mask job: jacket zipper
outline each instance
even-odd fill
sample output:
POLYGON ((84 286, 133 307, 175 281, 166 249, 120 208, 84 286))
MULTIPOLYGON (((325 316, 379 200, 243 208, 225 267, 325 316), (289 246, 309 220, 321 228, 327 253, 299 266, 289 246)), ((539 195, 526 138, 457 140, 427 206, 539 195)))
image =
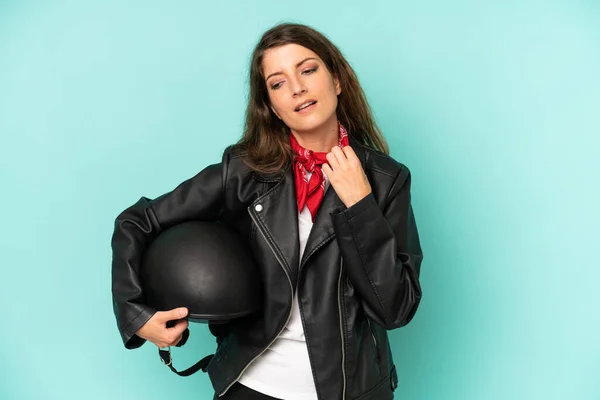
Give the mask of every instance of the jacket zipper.
POLYGON ((346 384, 345 361, 345 343, 343 322, 341 301, 342 303, 341 285, 343 268, 342 270, 343 258, 340 261, 340 271, 338 281, 338 306, 340 326, 340 331, 342 346, 342 379, 342 400, 346 399, 346 384))
MULTIPOLYGON (((275 341, 281 334, 287 325, 290 319, 292 314, 293 306, 290 306, 290 310, 286 322, 282 328, 279 332, 267 346, 257 355, 251 360, 246 365, 242 370, 238 376, 227 386, 223 392, 219 394, 219 397, 223 396, 240 378, 250 365, 268 349, 275 341)), ((289 282, 292 295, 291 300, 293 304, 293 297, 294 293, 292 284, 291 279, 282 261, 263 231, 262 226, 258 222, 251 211, 249 213, 253 221, 261 233, 262 236, 269 246, 272 252, 275 256, 280 265, 284 271, 287 277, 289 282)))

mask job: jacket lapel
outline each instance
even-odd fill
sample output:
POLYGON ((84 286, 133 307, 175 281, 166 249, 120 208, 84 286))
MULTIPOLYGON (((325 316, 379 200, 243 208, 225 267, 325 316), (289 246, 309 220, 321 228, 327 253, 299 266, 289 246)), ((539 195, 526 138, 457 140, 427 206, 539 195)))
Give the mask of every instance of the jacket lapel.
MULTIPOLYGON (((321 247, 327 242, 335 238, 335 234, 333 224, 331 218, 331 214, 338 208, 344 205, 332 185, 330 184, 325 194, 319 209, 309 236, 303 256, 300 268, 302 268, 309 258, 321 247)), ((359 144, 349 136, 349 144, 355 152, 360 160, 363 170, 365 167, 364 150, 360 144, 359 144)))
MULTIPOLYGON (((276 185, 252 203, 249 210, 257 224, 257 228, 265 235, 277 257, 286 269, 295 288, 299 270, 316 251, 336 236, 331 219, 331 213, 344 204, 330 184, 324 196, 308 239, 301 264, 299 258, 298 214, 295 183, 292 169, 288 168, 284 176, 279 178, 276 185)), ((349 143, 359 158, 364 169, 366 164, 364 148, 349 136, 349 143)), ((260 174, 258 179, 270 182, 278 180, 270 176, 260 174)))
POLYGON ((329 185, 318 211, 307 241, 300 268, 302 268, 306 262, 314 252, 326 242, 334 238, 335 236, 334 230, 330 214, 337 208, 343 205, 341 200, 331 185, 329 185))
POLYGON ((249 211, 257 224, 257 229, 261 230, 279 261, 287 271, 294 287, 296 285, 299 256, 298 216, 295 186, 292 172, 289 168, 283 178, 279 178, 279 182, 267 192, 255 200, 249 207, 249 211))

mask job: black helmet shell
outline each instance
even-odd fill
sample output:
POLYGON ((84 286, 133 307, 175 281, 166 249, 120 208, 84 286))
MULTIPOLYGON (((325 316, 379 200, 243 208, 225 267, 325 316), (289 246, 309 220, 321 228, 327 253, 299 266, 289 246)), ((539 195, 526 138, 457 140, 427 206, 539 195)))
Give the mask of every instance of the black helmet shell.
POLYGON ((261 286, 260 275, 252 254, 245 240, 235 231, 218 222, 196 221, 189 221, 172 226, 159 234, 149 245, 143 256, 140 273, 145 303, 159 311, 165 311, 180 307, 188 307, 188 319, 193 322, 225 322, 251 314, 259 310, 261 303, 261 286))

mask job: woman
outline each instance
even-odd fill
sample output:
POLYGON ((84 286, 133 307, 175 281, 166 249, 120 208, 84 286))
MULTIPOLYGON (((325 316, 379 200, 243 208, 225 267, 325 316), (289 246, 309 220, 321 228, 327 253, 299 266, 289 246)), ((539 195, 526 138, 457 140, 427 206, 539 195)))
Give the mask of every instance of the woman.
POLYGON ((265 286, 263 313, 211 329, 219 345, 207 368, 217 399, 392 399, 398 381, 386 331, 406 325, 413 318, 421 298, 419 279, 422 254, 410 200, 411 175, 407 167, 389 157, 386 143, 377 128, 355 73, 337 48, 319 32, 300 24, 280 24, 267 31, 256 46, 250 70, 250 94, 244 135, 238 143, 226 149, 220 163, 209 166, 165 195, 153 200, 143 197, 117 217, 113 239, 113 290, 115 315, 126 348, 137 348, 147 340, 160 347, 177 345, 188 328, 185 309, 158 312, 143 304, 143 295, 138 276, 140 254, 156 233, 171 225, 193 219, 227 222, 248 238, 262 273, 265 286), (171 319, 180 321, 171 328, 164 324, 171 319))

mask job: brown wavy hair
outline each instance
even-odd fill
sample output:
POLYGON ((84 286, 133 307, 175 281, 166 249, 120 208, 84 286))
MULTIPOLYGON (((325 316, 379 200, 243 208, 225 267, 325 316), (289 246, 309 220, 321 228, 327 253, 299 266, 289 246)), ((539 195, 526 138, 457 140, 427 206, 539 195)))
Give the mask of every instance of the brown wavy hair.
POLYGON ((318 55, 323 61, 331 74, 339 79, 341 86, 336 112, 338 120, 347 130, 349 135, 359 143, 389 155, 389 148, 373 116, 365 95, 354 71, 340 51, 326 36, 309 26, 295 23, 281 23, 267 30, 256 45, 252 55, 249 73, 249 97, 245 117, 244 133, 237 146, 246 153, 245 162, 251 169, 259 172, 272 173, 282 172, 290 166, 293 158, 289 138, 290 130, 272 111, 262 66, 263 56, 268 49, 290 44, 296 44, 309 49, 318 55))

